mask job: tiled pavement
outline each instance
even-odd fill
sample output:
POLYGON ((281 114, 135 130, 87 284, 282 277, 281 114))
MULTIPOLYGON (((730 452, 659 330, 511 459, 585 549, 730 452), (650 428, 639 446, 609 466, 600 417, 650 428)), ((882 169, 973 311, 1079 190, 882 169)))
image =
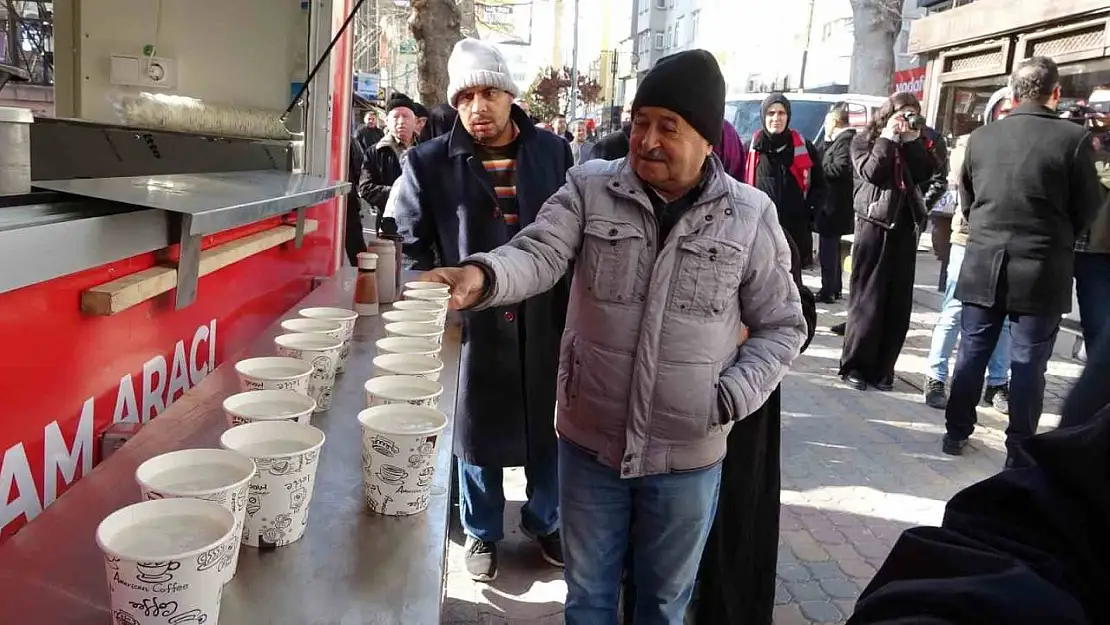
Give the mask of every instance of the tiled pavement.
MULTIPOLYGON (((827 329, 844 318, 843 306, 822 307, 817 337, 783 384, 783 422, 782 507, 775 624, 843 623, 857 598, 903 529, 915 525, 940 523, 945 501, 961 488, 995 473, 1003 462, 1004 418, 990 409, 980 409, 980 426, 963 458, 941 455, 938 441, 943 430, 943 414, 922 405, 920 387, 932 324, 939 299, 926 287, 920 287, 909 339, 898 363, 899 380, 893 393, 855 392, 840 385, 835 375, 841 340, 827 329)), ((506 540, 502 542, 500 578, 489 585, 471 583, 462 568, 461 534, 455 532, 450 549, 443 623, 465 625, 490 624, 553 625, 561 622, 561 603, 566 591, 559 572, 545 565, 534 546, 516 530, 524 490, 523 475, 516 469, 507 472, 506 540)), ((1082 366, 1062 357, 1070 352, 1071 338, 1065 337, 1050 367, 1045 411, 1053 413, 1082 366)), ((922 253, 917 278, 918 285, 936 284, 937 263, 922 253)), ((1046 414, 1043 424, 1054 425, 1057 417, 1046 414)), ((809 274, 806 279, 816 291, 817 279, 809 274)))

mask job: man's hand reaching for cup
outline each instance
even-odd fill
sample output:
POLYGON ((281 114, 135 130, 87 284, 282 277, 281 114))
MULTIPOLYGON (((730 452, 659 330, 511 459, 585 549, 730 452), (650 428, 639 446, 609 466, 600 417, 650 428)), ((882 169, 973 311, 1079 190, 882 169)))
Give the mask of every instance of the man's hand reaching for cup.
POLYGON ((485 289, 485 275, 481 269, 473 265, 464 265, 459 267, 438 268, 421 274, 416 280, 445 284, 450 287, 449 310, 461 310, 469 308, 478 303, 485 289))

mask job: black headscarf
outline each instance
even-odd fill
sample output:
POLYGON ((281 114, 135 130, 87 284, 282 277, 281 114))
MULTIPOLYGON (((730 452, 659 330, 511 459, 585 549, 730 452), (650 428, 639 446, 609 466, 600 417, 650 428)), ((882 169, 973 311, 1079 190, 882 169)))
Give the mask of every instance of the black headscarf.
MULTIPOLYGON (((759 137, 752 147, 757 151, 769 154, 782 151, 776 160, 788 167, 793 161, 793 150, 782 150, 791 144, 790 119, 792 114, 791 103, 782 93, 775 92, 767 96, 761 105, 761 117, 764 122, 763 127, 759 133, 759 137), (769 108, 775 104, 781 104, 785 109, 787 116, 787 124, 782 133, 772 134, 766 129, 766 118, 769 108)), ((760 159, 762 164, 767 159, 760 159)))

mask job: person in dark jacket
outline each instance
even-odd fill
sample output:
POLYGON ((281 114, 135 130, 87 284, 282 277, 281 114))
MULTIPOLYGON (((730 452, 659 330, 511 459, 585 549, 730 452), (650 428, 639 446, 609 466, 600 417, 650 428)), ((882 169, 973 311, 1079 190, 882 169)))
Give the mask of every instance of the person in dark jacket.
MULTIPOLYGON (((1110 623, 1104 597, 1110 585, 1110 534, 1106 530, 1110 525, 1110 398, 1105 391, 1108 372, 1104 364, 1101 370, 1085 370, 1065 403, 1060 428, 1022 441, 1023 456, 1030 458, 1026 468, 1005 471, 960 491, 947 505, 942 527, 915 527, 904 532, 858 601, 848 625, 1090 625, 1110 623)), ((1090 355, 1101 363, 1110 363, 1110 341, 1104 338, 1090 355)))
POLYGON ((920 114, 920 105, 912 93, 901 92, 891 96, 879 107, 868 127, 853 138, 850 148, 855 175, 853 203, 857 221, 852 255, 851 292, 846 331, 840 363, 840 375, 850 387, 864 391, 869 384, 882 391, 893 390, 894 368, 908 332, 913 301, 913 290, 918 238, 927 216, 919 186, 933 175, 934 167, 919 131, 912 130, 906 117, 920 114))
POLYGON ((949 160, 947 142, 941 134, 931 127, 927 126, 922 131, 922 139, 924 140, 926 149, 934 164, 934 174, 919 186, 926 209, 931 212, 948 191, 949 183, 949 160))
POLYGON ((1060 74, 1055 62, 1045 56, 1023 60, 1011 77, 1012 96, 1018 105, 1004 119, 975 130, 969 139, 960 175, 960 207, 968 221, 970 233, 954 297, 963 303, 961 340, 951 382, 942 450, 950 455, 960 455, 974 429, 984 374, 1006 318, 1010 318, 1011 360, 1007 467, 1021 466, 1025 462, 1020 443, 1035 433, 1042 413, 1046 368, 1052 352, 1062 315, 1071 310, 1075 242, 1086 229, 1105 199, 1095 167, 1090 135, 1083 127, 1061 119, 1054 112, 1060 98, 1060 74))
MULTIPOLYGON (((521 529, 539 542, 545 560, 562 566, 562 544, 559 530, 557 444, 554 423, 559 354, 569 292, 565 280, 551 290, 518 304, 461 313, 463 334, 454 422, 454 452, 458 460, 461 521, 466 534, 465 563, 469 575, 478 582, 495 579, 498 567, 497 543, 503 536, 503 467, 524 466, 529 496, 522 510, 521 529)), ((517 90, 501 52, 490 43, 465 38, 456 44, 448 63, 450 101, 458 110, 459 119, 451 131, 411 150, 392 202, 410 269, 453 267, 470 254, 487 252, 508 242, 519 229, 533 222, 545 201, 562 186, 572 162, 569 144, 556 135, 536 130, 524 111, 512 104, 517 90)))
POLYGON ((854 178, 850 146, 857 132, 849 126, 849 112, 846 104, 836 104, 826 118, 825 131, 825 142, 821 154, 821 165, 827 188, 824 204, 818 208, 815 219, 815 228, 820 237, 818 254, 822 280, 822 286, 817 295, 817 301, 828 304, 833 303, 842 297, 842 280, 846 246, 840 239, 845 235, 852 234, 854 229, 854 214, 852 200, 854 178))
POLYGON ((405 95, 395 93, 393 98, 387 103, 387 131, 385 136, 370 150, 364 154, 361 176, 358 187, 359 196, 377 210, 379 224, 384 212, 392 185, 400 177, 402 169, 402 157, 413 144, 415 137, 415 103, 405 95))
POLYGON ((457 118, 457 111, 450 104, 442 103, 431 107, 429 123, 425 127, 429 135, 429 140, 451 132, 457 118))
POLYGON ((361 214, 361 204, 357 189, 361 173, 362 159, 362 149, 355 137, 349 142, 349 155, 347 180, 351 185, 351 190, 347 193, 346 202, 345 252, 352 267, 357 267, 357 254, 367 251, 366 242, 363 232, 363 224, 361 214))
POLYGON ((743 181, 746 167, 746 155, 742 140, 735 128, 731 123, 725 120, 722 127, 722 137, 720 142, 714 146, 714 152, 721 160, 727 173, 739 181, 743 181))
POLYGON ((415 127, 414 134, 416 138, 414 143, 421 143, 431 139, 431 132, 428 126, 430 119, 430 113, 429 109, 419 102, 413 102, 413 110, 415 118, 415 127))
POLYGON ((591 158, 611 161, 627 157, 629 149, 629 139, 631 132, 631 103, 626 103, 622 109, 621 120, 621 128, 602 137, 594 146, 591 158))
MULTIPOLYGON (((372 149, 375 144, 382 139, 384 135, 384 131, 378 127, 377 116, 374 111, 367 111, 364 115, 364 122, 362 127, 358 129, 355 136, 360 152, 364 153, 372 149)), ((355 183, 357 186, 357 179, 355 183)))
POLYGON ((823 206, 826 189, 820 158, 814 146, 798 132, 790 128, 791 103, 782 93, 771 93, 762 103, 763 129, 755 133, 750 144, 746 167, 746 182, 768 194, 776 205, 780 223, 798 247, 804 269, 812 265, 813 252, 812 227, 815 207, 823 206))

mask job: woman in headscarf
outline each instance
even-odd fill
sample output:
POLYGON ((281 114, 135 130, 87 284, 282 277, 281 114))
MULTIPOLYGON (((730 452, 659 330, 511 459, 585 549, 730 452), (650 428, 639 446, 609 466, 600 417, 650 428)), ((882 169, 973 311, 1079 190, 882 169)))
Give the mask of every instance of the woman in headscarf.
POLYGON ((882 391, 893 390, 895 365, 907 335, 912 309, 918 235, 925 222, 927 212, 919 187, 933 175, 934 164, 918 131, 911 126, 910 119, 920 114, 920 106, 914 94, 901 92, 891 96, 879 107, 869 125, 852 140, 850 151, 855 175, 854 208, 857 222, 853 247, 848 320, 840 364, 840 375, 850 387, 864 391, 869 384, 882 391))
POLYGON ((798 132, 790 128, 791 103, 782 93, 771 93, 762 103, 763 129, 753 135, 747 159, 745 181, 768 194, 777 207, 780 224, 797 246, 804 270, 813 264, 813 244, 811 224, 816 207, 823 206, 826 189, 820 157, 815 147, 798 132))

